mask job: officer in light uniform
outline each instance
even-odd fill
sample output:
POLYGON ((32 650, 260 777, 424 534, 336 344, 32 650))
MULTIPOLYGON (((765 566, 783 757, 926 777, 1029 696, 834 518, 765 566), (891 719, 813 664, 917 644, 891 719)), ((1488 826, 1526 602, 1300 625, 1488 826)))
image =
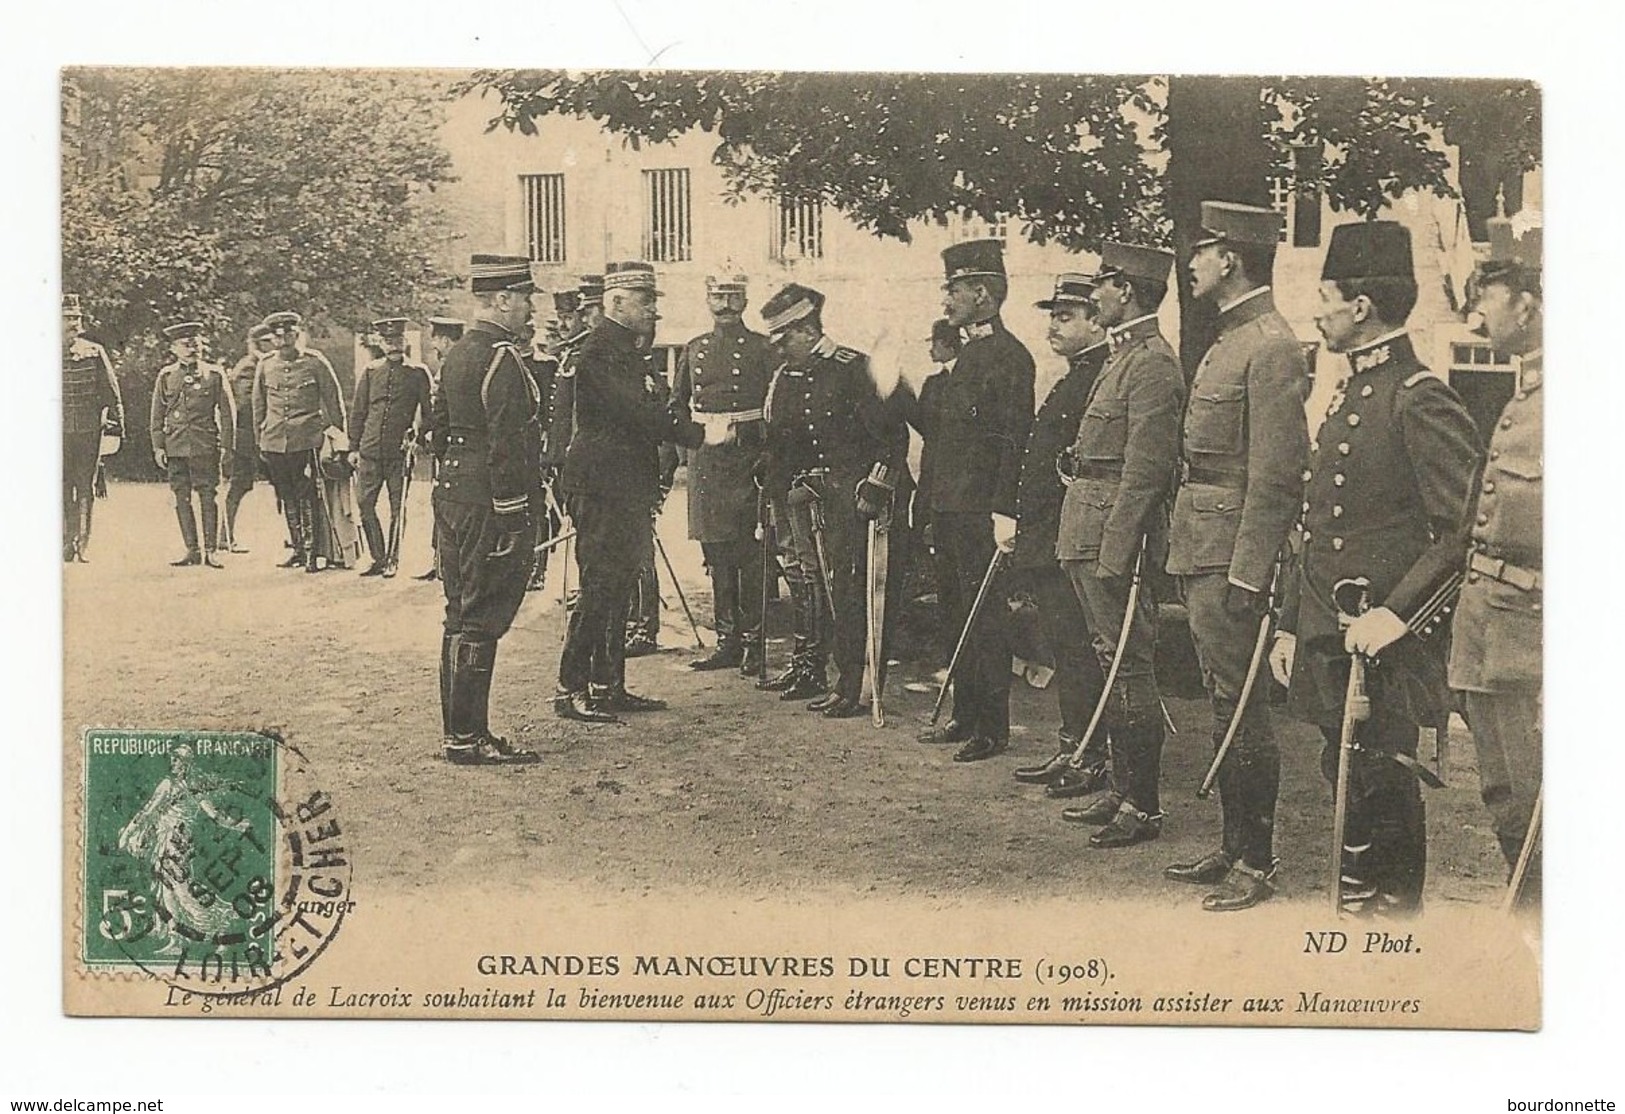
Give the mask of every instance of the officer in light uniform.
POLYGON ((217 493, 223 449, 229 460, 233 450, 236 421, 231 391, 221 367, 198 359, 204 325, 198 322, 179 322, 163 329, 175 359, 159 373, 153 389, 149 427, 155 462, 167 475, 186 552, 171 565, 223 568, 216 555, 219 533, 217 493), (194 492, 200 505, 202 532, 200 553, 199 525, 191 504, 194 492))
POLYGON ((1472 487, 1481 456, 1475 425, 1452 389, 1420 363, 1404 326, 1417 298, 1409 231, 1396 222, 1376 220, 1335 227, 1323 268, 1317 326, 1330 351, 1345 354, 1352 369, 1313 439, 1305 478, 1301 570, 1288 589, 1270 663, 1277 679, 1289 684, 1289 711, 1322 728, 1322 774, 1335 785, 1350 653, 1365 654, 1372 715, 1360 726, 1351 759, 1340 898, 1345 911, 1360 915, 1403 915, 1421 911, 1426 864, 1426 824, 1416 756, 1421 726, 1445 730, 1450 709, 1443 639, 1421 639, 1408 625, 1418 608, 1459 565, 1467 543, 1472 487), (1341 630, 1334 589, 1341 580, 1366 578, 1370 608, 1341 630))
POLYGON ((364 368, 357 377, 349 421, 349 452, 358 458, 358 499, 362 526, 372 560, 362 576, 394 577, 399 554, 389 554, 385 531, 377 512, 378 495, 387 487, 392 527, 400 520, 405 477, 406 447, 428 426, 433 387, 427 367, 405 359, 405 316, 375 320, 371 327, 379 339, 384 355, 364 368))
POLYGON ((707 442, 690 453, 688 479, 688 536, 701 544, 713 589, 717 645, 713 653, 690 664, 697 671, 737 667, 743 675, 755 675, 761 660, 761 542, 756 539, 758 492, 751 475, 763 442, 761 411, 776 359, 767 338, 744 327, 742 316, 747 303, 747 279, 742 273, 707 276, 707 305, 716 327, 690 341, 681 352, 672 393, 679 413, 701 423, 708 431, 707 442))
POLYGON ((1159 779, 1164 726, 1154 667, 1156 610, 1148 576, 1166 550, 1166 505, 1177 468, 1180 418, 1185 396, 1184 376, 1172 349, 1160 332, 1156 312, 1165 295, 1173 256, 1160 248, 1106 243, 1092 295, 1111 350, 1084 407, 1076 439, 1058 465, 1070 481, 1062 505, 1056 552, 1079 600, 1103 676, 1110 674, 1120 640, 1124 647, 1101 722, 1109 736, 1113 787, 1085 806, 1063 810, 1065 820, 1103 826, 1089 837, 1092 846, 1112 849, 1156 838, 1161 830, 1159 779), (1142 584, 1131 613, 1128 606, 1137 560, 1142 584))
MULTIPOLYGON (((1197 370, 1184 420, 1182 478, 1173 513, 1168 572, 1178 576, 1212 708, 1212 741, 1220 747, 1234 718, 1259 641, 1259 627, 1270 606, 1274 569, 1298 515, 1308 436, 1303 407, 1310 384, 1300 343, 1274 305, 1270 284, 1282 217, 1272 209, 1208 200, 1201 205, 1203 236, 1193 244, 1188 267, 1193 294, 1218 308, 1218 336, 1197 370)), ((1250 908, 1272 895, 1275 866, 1273 832, 1281 761, 1269 717, 1267 679, 1255 667, 1253 687, 1217 779, 1224 823, 1221 848, 1197 859, 1170 865, 1164 875, 1172 880, 1218 887, 1204 898, 1203 909, 1220 912, 1250 908)))
POLYGON ((63 561, 87 562, 95 483, 102 434, 123 435, 125 417, 119 385, 104 348, 83 337, 83 311, 79 294, 64 294, 62 306, 63 326, 63 561))
MULTIPOLYGON (((1490 254, 1474 275, 1474 309, 1482 320, 1481 329, 1497 352, 1518 358, 1518 387, 1495 426, 1477 496, 1464 581, 1454 623, 1449 669, 1450 687, 1465 693, 1465 708, 1477 755, 1482 798, 1490 810, 1500 847, 1510 868, 1515 865, 1530 830, 1530 820, 1542 781, 1542 683, 1543 315, 1541 231, 1537 226, 1516 237, 1511 220, 1496 218, 1490 221, 1490 254)), ((1538 905, 1541 876, 1538 837, 1522 884, 1521 899, 1538 905)))

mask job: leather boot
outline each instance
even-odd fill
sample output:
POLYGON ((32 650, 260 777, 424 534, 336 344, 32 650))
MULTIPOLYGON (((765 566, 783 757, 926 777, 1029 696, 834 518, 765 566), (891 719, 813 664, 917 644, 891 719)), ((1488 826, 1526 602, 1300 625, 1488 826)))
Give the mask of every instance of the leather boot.
POLYGON ((815 660, 808 662, 798 674, 793 684, 779 693, 780 701, 798 701, 820 696, 828 691, 827 668, 823 663, 815 660))
POLYGON ((185 556, 170 563, 177 567, 198 565, 202 564, 196 521, 189 497, 185 502, 176 502, 176 513, 182 537, 187 551, 185 556))
POLYGON ((715 649, 707 656, 689 662, 689 668, 695 671, 713 671, 738 667, 743 659, 743 649, 739 642, 731 635, 719 635, 719 641, 715 649))
POLYGON ((310 542, 302 528, 298 500, 284 501, 283 508, 290 541, 290 555, 278 566, 285 568, 297 568, 305 565, 305 554, 310 542))
POLYGON ((459 764, 478 765, 530 764, 541 760, 535 751, 513 747, 508 741, 490 732, 488 722, 488 704, 497 646, 496 640, 464 638, 459 638, 456 648, 452 698, 454 726, 453 739, 447 750, 447 758, 459 764))
POLYGON ((363 520, 363 532, 371 562, 370 566, 362 575, 381 575, 387 560, 387 545, 381 525, 375 517, 363 520))
POLYGON ((742 655, 738 671, 742 676, 753 677, 762 671, 765 665, 763 649, 759 632, 748 632, 741 635, 742 655))
POLYGON ((304 546, 304 568, 307 573, 315 573, 319 571, 316 537, 316 516, 313 496, 300 497, 298 512, 300 531, 304 546))

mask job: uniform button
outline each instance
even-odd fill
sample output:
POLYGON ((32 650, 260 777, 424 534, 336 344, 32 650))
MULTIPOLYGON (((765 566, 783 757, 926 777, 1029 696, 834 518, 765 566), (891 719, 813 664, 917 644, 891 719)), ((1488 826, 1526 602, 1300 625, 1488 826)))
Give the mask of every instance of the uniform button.
POLYGON ((1517 401, 1524 401, 1527 397, 1527 393, 1523 391, 1519 391, 1514 396, 1517 401))
POLYGON ((1495 483, 1491 480, 1486 480, 1483 484, 1482 489, 1484 493, 1489 494, 1495 492, 1495 483))
POLYGON ((1332 516, 1335 518, 1340 518, 1344 512, 1344 507, 1341 505, 1334 505, 1332 509, 1332 516))
POLYGON ((1476 521, 1478 525, 1487 525, 1490 517, 1486 514, 1481 513, 1477 517, 1476 521))
POLYGON ((1498 459, 1500 457, 1501 453, 1499 449, 1493 449, 1489 454, 1489 459, 1493 461, 1498 459))
POLYGON ((1542 604, 1537 601, 1530 605, 1532 611, 1539 612, 1542 610, 1542 604))
POLYGON ((1334 486, 1340 487, 1345 485, 1346 481, 1346 475, 1339 473, 1334 475, 1333 480, 1334 486))
POLYGON ((1347 417, 1347 423, 1352 427, 1359 426, 1361 419, 1359 413, 1350 413, 1347 417))
POLYGON ((1373 387, 1369 384, 1365 384, 1360 391, 1360 397, 1371 397, 1373 393, 1373 387))
POLYGON ((1510 429, 1512 425, 1512 422, 1510 418, 1503 418, 1499 424, 1499 428, 1506 430, 1510 429))
POLYGON ((1337 445, 1337 451, 1342 455, 1349 455, 1351 451, 1350 443, 1344 442, 1337 445))
POLYGON ((1303 540, 1306 544, 1310 542, 1312 538, 1312 533, 1306 529, 1303 534, 1303 540))
POLYGON ((1332 548, 1336 551, 1341 551, 1344 547, 1344 539, 1340 537, 1334 537, 1332 540, 1332 548))
POLYGON ((1476 572, 1469 572, 1467 577, 1468 583, 1477 583, 1480 578, 1480 574, 1476 572))
POLYGON ((1302 512, 1307 513, 1310 509, 1310 504, 1307 500, 1302 503, 1302 512))
POLYGON ((1311 469, 1305 469, 1302 474, 1302 481, 1306 483, 1312 479, 1313 473, 1311 469))

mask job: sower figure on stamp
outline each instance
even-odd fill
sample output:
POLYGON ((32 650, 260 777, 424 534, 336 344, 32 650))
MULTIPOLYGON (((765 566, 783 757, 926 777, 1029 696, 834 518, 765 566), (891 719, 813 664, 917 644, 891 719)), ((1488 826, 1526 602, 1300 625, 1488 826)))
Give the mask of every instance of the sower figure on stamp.
POLYGON ((762 652, 761 577, 761 542, 756 539, 757 490, 751 474, 763 442, 762 409, 776 358, 767 338, 746 328, 741 317, 747 304, 747 279, 742 273, 707 276, 707 307, 715 324, 713 330, 689 341, 680 354, 673 391, 679 416, 700 422, 707 431, 706 443, 689 453, 688 486, 689 537, 700 543, 712 586, 717 645, 711 654, 690 664, 696 671, 738 667, 742 675, 755 676, 762 652))
MULTIPOLYGON (((440 370, 451 347, 463 336, 466 324, 460 319, 434 315, 427 320, 430 327, 428 340, 429 358, 428 366, 431 380, 431 416, 433 396, 440 390, 440 370)), ((438 531, 431 528, 431 566, 426 572, 415 576, 416 580, 432 581, 439 577, 438 552, 434 547, 438 531)), ((432 487, 438 479, 439 459, 430 453, 430 478, 432 487)), ((433 503, 431 499, 431 515, 433 503)))
POLYGON ((1104 684, 1082 607, 1055 553, 1065 488, 1055 466, 1060 453, 1074 443, 1086 403, 1109 351, 1091 296, 1095 284, 1091 276, 1072 273, 1058 275, 1051 297, 1035 304, 1050 315, 1047 338, 1053 350, 1068 361, 1065 375, 1053 385, 1037 412, 1023 453, 1017 505, 1017 530, 1011 566, 1032 591, 1054 667, 1054 682, 1060 713, 1058 752, 1046 762, 1014 770, 1016 781, 1049 786, 1049 796, 1070 797, 1095 792, 1108 786, 1106 732, 1098 729, 1079 760, 1073 761, 1104 684))
POLYGON ((123 436, 125 416, 117 380, 104 348, 82 336, 84 316, 79 294, 64 294, 62 307, 63 323, 63 561, 87 562, 94 501, 95 481, 102 435, 123 436))
POLYGON ((804 581, 802 598, 820 609, 800 618, 812 644, 801 683, 783 691, 785 700, 819 694, 806 707, 831 719, 860 716, 868 615, 865 521, 889 512, 906 467, 906 437, 899 409, 880 398, 865 354, 835 343, 824 333, 821 292, 791 283, 765 302, 762 313, 785 365, 775 376, 765 406, 772 490, 784 490, 796 567, 804 581), (832 691, 818 694, 826 685, 825 665, 832 654, 840 677, 832 691))
POLYGON ((241 503, 257 481, 260 464, 252 399, 253 387, 259 361, 271 351, 273 344, 268 329, 261 322, 250 329, 246 339, 246 352, 231 369, 227 376, 236 416, 233 453, 229 456, 229 478, 223 518, 220 548, 233 553, 249 552, 237 537, 235 527, 241 503))
POLYGON ((283 507, 294 549, 282 567, 319 571, 318 556, 323 544, 318 532, 326 530, 316 486, 321 482, 319 455, 325 438, 330 444, 343 437, 345 415, 339 382, 329 362, 320 352, 305 346, 300 333, 302 318, 293 311, 277 311, 263 321, 277 347, 259 363, 253 388, 253 408, 260 452, 283 507))
MULTIPOLYGON (((905 390, 895 393, 924 442, 919 487, 926 497, 914 501, 930 520, 935 549, 936 575, 945 633, 950 650, 966 627, 974 601, 998 550, 1008 553, 1015 544, 1018 481, 1034 410, 1035 366, 1030 352, 1006 329, 999 312, 1008 292, 1002 240, 976 240, 945 248, 944 317, 963 334, 964 345, 951 369, 927 378, 916 399, 905 390)), ((953 704, 949 721, 918 736, 925 743, 962 743, 954 761, 978 761, 1003 752, 1008 747, 1011 664, 1005 593, 996 586, 969 633, 958 670, 952 678, 953 704)))
POLYGON ((231 391, 221 367, 198 359, 204 325, 198 322, 179 322, 163 329, 175 359, 158 374, 152 397, 149 428, 155 462, 166 474, 175 502, 175 510, 187 552, 171 565, 222 568, 215 551, 220 537, 216 496, 220 474, 222 449, 229 460, 233 451, 236 420, 231 391), (200 551, 199 523, 191 502, 194 492, 200 505, 202 534, 200 551))
POLYGON ((566 455, 562 481, 575 529, 581 588, 578 604, 570 614, 554 706, 559 717, 585 722, 617 722, 616 711, 636 712, 664 707, 663 703, 626 692, 621 686, 626 616, 643 544, 652 542, 651 511, 658 498, 660 441, 698 444, 700 427, 682 424, 651 392, 639 338, 653 335, 658 293, 653 269, 646 263, 625 261, 606 270, 604 317, 581 345, 572 376, 575 428, 566 455))
POLYGON ((1231 739, 1216 774, 1223 819, 1221 848, 1195 860, 1171 864, 1163 873, 1172 880, 1218 887, 1203 899, 1204 910, 1233 911, 1255 906, 1273 894, 1275 813, 1281 763, 1268 712, 1268 686, 1258 665, 1264 651, 1277 562, 1298 515, 1309 438, 1303 408, 1310 384, 1300 343, 1274 305, 1270 284, 1282 217, 1271 209, 1208 200, 1201 205, 1203 237, 1196 242, 1188 265, 1193 297, 1207 300, 1219 310, 1219 335, 1197 369, 1184 421, 1181 479, 1172 522, 1168 572, 1179 577, 1213 714, 1212 739, 1216 751, 1231 739))
POLYGON ((1359 727, 1349 760, 1340 883, 1342 909, 1363 915, 1411 914, 1421 909, 1426 862, 1425 812, 1418 777, 1433 775, 1415 760, 1421 726, 1445 730, 1449 710, 1444 639, 1419 639, 1407 624, 1418 608, 1461 563, 1480 452, 1473 422, 1451 387, 1420 364, 1404 325, 1417 299, 1409 232, 1397 222, 1377 221, 1335 227, 1323 268, 1316 324, 1330 351, 1346 354, 1352 368, 1312 441, 1304 497, 1301 571, 1289 587, 1269 663, 1278 680, 1290 684, 1289 710, 1323 730, 1322 771, 1336 785, 1342 720, 1352 653, 1366 658, 1371 714, 1359 727), (1371 608, 1340 627, 1338 584, 1362 578, 1371 608))
POLYGON ((1177 358, 1159 329, 1156 311, 1165 296, 1173 255, 1158 248, 1106 243, 1092 296, 1111 351, 1085 404, 1076 439, 1057 465, 1068 484, 1062 507, 1056 553, 1080 603, 1098 662, 1109 686, 1097 730, 1108 731, 1112 787, 1085 806, 1063 810, 1067 821, 1105 826, 1090 836, 1092 847, 1117 848, 1156 838, 1161 833, 1160 764, 1165 730, 1154 666, 1156 603, 1146 584, 1151 569, 1165 557, 1167 503, 1176 471, 1185 384, 1177 358))
POLYGON ((390 513, 390 536, 397 536, 401 528, 402 502, 411 449, 428 424, 433 389, 427 367, 405 359, 405 316, 376 320, 371 325, 383 348, 383 357, 366 366, 357 377, 349 421, 349 452, 360 461, 357 469, 359 512, 372 563, 359 575, 394 577, 399 555, 389 543, 377 512, 378 495, 387 487, 390 513))
POLYGON ((478 254, 471 257, 470 290, 479 306, 475 322, 445 356, 431 424, 431 443, 441 464, 434 494, 438 554, 446 603, 440 667, 444 755, 460 766, 534 763, 540 756, 492 733, 489 724, 489 698, 498 643, 518 613, 534 556, 531 515, 540 473, 540 394, 525 365, 516 337, 530 316, 534 286, 526 257, 478 254))
POLYGON ((1492 816, 1499 845, 1512 871, 1524 855, 1526 866, 1513 900, 1538 907, 1541 889, 1539 821, 1534 818, 1542 784, 1543 430, 1543 315, 1541 231, 1537 225, 1515 236, 1512 221, 1494 217, 1490 222, 1490 255, 1477 269, 1472 308, 1481 319, 1480 329, 1498 353, 1518 357, 1518 386, 1494 428, 1478 493, 1460 598, 1454 621, 1449 667, 1450 687, 1465 694, 1465 711, 1478 758, 1481 795, 1492 816))

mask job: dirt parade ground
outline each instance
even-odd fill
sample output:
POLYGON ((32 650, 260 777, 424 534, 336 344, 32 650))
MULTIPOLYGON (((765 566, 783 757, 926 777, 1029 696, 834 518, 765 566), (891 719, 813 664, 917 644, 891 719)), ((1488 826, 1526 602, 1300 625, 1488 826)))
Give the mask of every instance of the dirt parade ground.
MULTIPOLYGON (((232 730, 278 727, 343 797, 355 841, 367 848, 361 884, 403 892, 466 882, 473 867, 490 886, 574 883, 625 895, 692 886, 761 895, 816 891, 848 895, 1050 897, 1191 904, 1190 888, 1162 880, 1163 865, 1219 846, 1218 801, 1197 802, 1194 793, 1211 756, 1205 700, 1168 698, 1178 733, 1166 743, 1162 788, 1167 817, 1161 839, 1122 851, 1092 851, 1087 828, 1062 821, 1060 804, 1011 779, 1011 769, 1052 755, 1057 717, 1053 694, 1015 682, 1011 750, 987 762, 954 764, 951 747, 922 746, 914 737, 928 718, 942 659, 906 661, 892 670, 884 730, 863 719, 829 721, 757 691, 734 671, 691 673, 692 635, 667 577, 660 653, 629 662, 629 688, 672 704, 620 727, 557 720, 551 709, 564 618, 556 557, 544 591, 531 594, 500 650, 492 696, 492 727, 544 755, 539 766, 461 769, 442 760, 436 674, 443 601, 439 584, 411 579, 430 564, 428 484, 414 484, 401 576, 390 580, 282 569, 284 531, 268 487, 258 486, 244 504, 238 530, 250 553, 224 556, 225 570, 168 566, 183 551, 165 485, 118 484, 98 503, 89 564, 65 565, 65 724, 70 741, 84 726, 232 730)), ((1428 791, 1430 904, 1497 902, 1505 873, 1479 792, 1470 739, 1457 719, 1448 748, 1447 789, 1428 791)), ((1331 793, 1318 772, 1319 734, 1276 713, 1284 764, 1278 817, 1279 901, 1325 903, 1331 793)), ((664 512, 659 531, 702 627, 711 611, 698 545, 686 539, 681 485, 664 512)), ((770 610, 770 666, 787 659, 788 605, 770 610)))

